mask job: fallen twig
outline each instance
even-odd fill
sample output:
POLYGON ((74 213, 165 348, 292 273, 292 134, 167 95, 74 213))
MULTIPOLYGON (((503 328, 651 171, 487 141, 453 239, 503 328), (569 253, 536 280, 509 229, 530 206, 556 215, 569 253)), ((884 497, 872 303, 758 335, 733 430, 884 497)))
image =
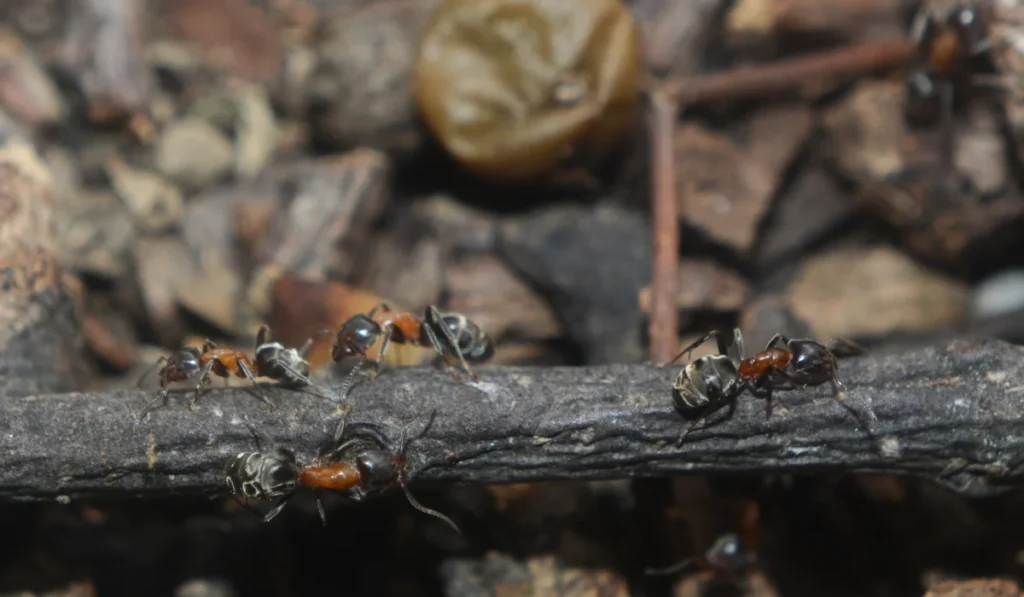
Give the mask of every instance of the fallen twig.
POLYGON ((751 67, 671 81, 664 84, 667 93, 677 98, 683 107, 713 102, 768 97, 788 91, 796 90, 824 80, 837 82, 883 69, 903 67, 911 63, 918 55, 915 44, 908 37, 894 40, 864 43, 773 62, 751 67))
MULTIPOLYGON (((691 434, 680 449, 674 443, 685 420, 673 410, 670 389, 678 368, 641 365, 539 368, 479 367, 480 383, 457 383, 445 372, 422 367, 387 370, 373 384, 361 383, 352 390, 350 422, 380 423, 396 441, 404 425, 416 433, 434 408, 438 415, 427 433, 408 447, 410 481, 494 483, 568 479, 603 479, 699 473, 883 472, 941 476, 960 489, 978 492, 1020 481, 1024 456, 1024 349, 999 341, 962 341, 898 355, 842 360, 841 375, 848 388, 847 410, 837 404, 827 387, 775 393, 786 414, 773 416, 770 434, 765 424, 763 402, 743 395, 733 417, 720 423, 719 415, 691 434), (879 419, 872 438, 849 410, 860 411, 869 399, 879 419)), ((211 389, 192 412, 185 408, 189 393, 172 394, 171 402, 139 422, 135 413, 151 395, 139 391, 8 398, 0 403, 0 499, 48 499, 102 494, 126 496, 224 491, 224 467, 232 455, 255 448, 247 420, 307 462, 330 436, 340 412, 338 406, 308 393, 269 390, 278 408, 272 412, 243 388, 211 389)))
POLYGON ((651 145, 652 238, 653 242, 649 332, 649 358, 652 363, 665 364, 674 357, 679 348, 678 331, 677 281, 679 265, 679 231, 678 200, 674 150, 675 126, 678 110, 675 99, 656 89, 652 94, 649 118, 649 133, 651 145))

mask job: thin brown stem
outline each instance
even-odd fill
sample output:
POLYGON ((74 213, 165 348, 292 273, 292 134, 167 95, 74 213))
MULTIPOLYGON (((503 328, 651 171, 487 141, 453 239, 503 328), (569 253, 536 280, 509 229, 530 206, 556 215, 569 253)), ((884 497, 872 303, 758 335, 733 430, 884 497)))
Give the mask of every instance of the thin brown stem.
POLYGON ((678 349, 678 332, 677 281, 679 262, 679 231, 677 185, 675 167, 674 136, 678 107, 676 99, 661 90, 652 92, 649 125, 651 153, 652 236, 653 244, 651 302, 649 325, 650 348, 649 357, 652 363, 661 364, 669 362, 678 349))

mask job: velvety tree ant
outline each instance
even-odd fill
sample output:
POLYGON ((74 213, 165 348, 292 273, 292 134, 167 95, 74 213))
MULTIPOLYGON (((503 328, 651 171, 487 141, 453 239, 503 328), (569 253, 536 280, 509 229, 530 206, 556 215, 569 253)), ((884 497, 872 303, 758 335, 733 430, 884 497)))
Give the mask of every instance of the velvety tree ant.
POLYGON ((137 386, 141 386, 142 382, 152 369, 163 362, 163 367, 159 370, 161 392, 145 406, 139 416, 140 420, 157 403, 165 400, 169 393, 168 386, 172 383, 191 380, 199 377, 193 397, 188 406, 191 410, 200 396, 201 390, 211 382, 211 374, 227 379, 232 374, 249 380, 256 388, 260 399, 274 409, 274 404, 263 392, 259 386, 254 371, 258 369, 243 352, 228 348, 219 348, 212 340, 206 339, 202 347, 186 346, 174 355, 161 357, 140 379, 137 386))
MULTIPOLYGON (((422 318, 407 312, 395 312, 387 302, 380 302, 367 313, 354 315, 345 322, 338 331, 332 350, 332 358, 337 363, 348 357, 359 356, 365 359, 368 349, 383 337, 378 356, 372 360, 374 367, 370 380, 376 379, 380 364, 391 342, 432 347, 442 358, 446 365, 452 366, 448 359, 457 358, 468 375, 475 381, 479 377, 472 371, 468 363, 482 363, 494 355, 494 342, 480 327, 463 315, 451 312, 441 312, 435 305, 428 305, 422 318), (379 322, 375 318, 378 310, 391 314, 379 322)), ((453 366, 451 372, 459 380, 453 366)))
MULTIPOLYGON (((461 530, 450 518, 419 503, 407 488, 404 457, 407 447, 413 438, 406 438, 404 429, 400 451, 388 450, 385 436, 371 424, 361 422, 356 429, 366 434, 376 446, 359 450, 351 460, 343 456, 364 442, 358 439, 346 440, 320 456, 311 464, 304 466, 299 465, 293 453, 280 447, 273 453, 254 452, 240 453, 229 461, 226 472, 226 482, 232 495, 263 500, 281 498, 280 502, 263 517, 267 522, 278 515, 294 494, 296 487, 300 485, 313 489, 316 494, 317 507, 323 526, 327 525, 326 515, 319 492, 325 490, 345 492, 346 497, 355 501, 360 501, 397 485, 401 488, 410 504, 419 511, 442 520, 461 535, 461 530)), ((344 417, 335 436, 340 438, 345 431, 344 417)), ((427 426, 433 422, 433 413, 427 426)))
MULTIPOLYGON (((688 364, 680 373, 673 385, 673 396, 676 407, 681 411, 701 410, 699 417, 681 433, 677 445, 681 445, 687 434, 706 420, 710 413, 728 402, 732 414, 736 398, 745 390, 755 391, 764 390, 766 394, 766 420, 770 421, 772 410, 771 396, 773 388, 817 386, 831 381, 837 391, 846 390, 838 375, 837 352, 857 354, 867 352, 853 342, 840 338, 829 340, 825 345, 811 339, 792 339, 780 334, 773 336, 763 351, 745 358, 742 332, 736 327, 731 346, 720 331, 712 331, 683 350, 672 362, 691 352, 705 342, 713 338, 718 342, 719 354, 702 357, 688 364)), ((870 418, 875 421, 874 412, 870 418)))
POLYGON ((906 112, 911 121, 930 121, 939 115, 942 134, 942 157, 944 166, 951 167, 953 159, 952 118, 955 87, 966 83, 969 76, 968 62, 989 49, 988 32, 989 14, 980 3, 969 0, 959 0, 952 2, 946 2, 941 6, 925 6, 916 16, 911 26, 911 34, 923 59, 909 74, 906 89, 906 112))

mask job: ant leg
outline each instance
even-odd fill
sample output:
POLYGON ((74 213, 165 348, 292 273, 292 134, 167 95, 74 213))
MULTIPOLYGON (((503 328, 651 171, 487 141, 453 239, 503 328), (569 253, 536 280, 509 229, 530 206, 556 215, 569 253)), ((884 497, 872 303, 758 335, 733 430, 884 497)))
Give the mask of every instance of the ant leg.
POLYGON ((394 325, 390 322, 386 322, 381 328, 384 338, 382 341, 381 346, 376 357, 372 360, 373 364, 373 368, 368 381, 373 382, 379 374, 380 364, 386 355, 391 343, 392 329, 394 325))
POLYGON ((260 386, 252 372, 243 360, 239 360, 238 365, 243 374, 253 385, 256 388, 259 398, 272 409, 276 409, 276 404, 271 401, 260 386))
POLYGON ((320 493, 320 492, 315 490, 314 492, 318 513, 320 517, 323 526, 325 529, 328 525, 325 511, 320 493))
POLYGON ((724 338, 719 334, 717 342, 720 353, 727 356, 734 362, 738 362, 743 360, 745 352, 744 340, 741 329, 737 327, 733 329, 733 341, 731 347, 727 345, 724 338))
POLYGON ((682 351, 667 364, 675 363, 680 358, 684 355, 691 352, 698 347, 707 341, 713 338, 718 339, 719 334, 717 330, 712 330, 702 338, 694 342, 682 351))
POLYGON ((205 353, 209 351, 218 347, 218 346, 212 339, 206 338, 202 347, 202 352, 205 353))
POLYGON ((704 409, 699 417, 688 426, 684 430, 680 435, 677 441, 677 447, 681 447, 686 436, 695 428, 706 421, 707 417, 713 409, 713 405, 710 405, 704 409))
POLYGON ((265 522, 269 522, 279 514, 284 508, 287 504, 290 498, 290 496, 282 499, 276 506, 266 513, 263 518, 265 522))
POLYGON ((372 307, 366 314, 368 318, 372 319, 376 313, 378 309, 382 310, 384 312, 394 312, 393 307, 386 301, 380 301, 372 307))
MULTIPOLYGON (((451 363, 449 353, 445 351, 445 347, 441 343, 435 332, 429 326, 423 325, 422 332, 427 338, 431 346, 441 357, 442 361, 458 382, 463 381, 457 372, 457 368, 451 363)), ((456 354, 461 361, 465 369, 474 380, 478 382, 478 379, 469 367, 450 334, 446 329, 445 337, 451 341, 456 354)))
POLYGON ((666 567, 660 568, 646 568, 644 571, 644 575, 649 576, 654 576, 669 575, 677 573, 685 569, 697 561, 698 558, 690 557, 692 558, 686 558, 676 563, 666 567))
POLYGON ((334 442, 339 442, 343 436, 348 416, 352 409, 352 405, 346 405, 344 412, 343 412, 338 425, 333 436, 334 442))
POLYGON ((266 343, 270 340, 270 327, 266 324, 262 324, 259 329, 256 336, 256 346, 258 347, 266 343))
POLYGON ((138 419, 141 420, 151 411, 155 404, 162 401, 166 401, 169 393, 166 387, 161 389, 161 390, 157 397, 147 403, 142 410, 138 416, 138 419))
MULTIPOLYGON (((473 372, 465 358, 458 343, 458 339, 454 333, 443 322, 441 315, 437 307, 431 305, 427 308, 430 313, 431 320, 438 322, 438 326, 443 334, 450 344, 454 353, 458 358, 463 368, 473 381, 479 381, 479 377, 473 372)), ((429 325, 421 328, 426 331, 429 339, 433 343, 437 342, 438 338, 429 325)), ((433 345, 435 349, 444 354, 443 350, 440 350, 439 343, 433 345)))
POLYGON ((766 345, 765 350, 768 350, 776 346, 784 349, 790 340, 787 336, 777 333, 770 339, 766 345))
POLYGON ((193 398, 188 405, 188 409, 192 410, 199 398, 204 385, 209 383, 211 371, 215 362, 213 359, 207 362, 199 376, 199 380, 197 384, 193 398))

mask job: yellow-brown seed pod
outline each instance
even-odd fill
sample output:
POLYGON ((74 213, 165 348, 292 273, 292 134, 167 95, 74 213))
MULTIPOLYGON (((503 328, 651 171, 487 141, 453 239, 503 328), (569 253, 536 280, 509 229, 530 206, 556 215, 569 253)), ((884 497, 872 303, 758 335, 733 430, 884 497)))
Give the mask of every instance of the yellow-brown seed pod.
POLYGON ((637 22, 620 0, 446 0, 432 16, 421 38, 414 75, 414 94, 425 123, 456 160, 480 177, 498 181, 520 181, 535 178, 556 168, 565 159, 581 152, 597 158, 613 147, 632 126, 638 99, 642 50, 637 22))

